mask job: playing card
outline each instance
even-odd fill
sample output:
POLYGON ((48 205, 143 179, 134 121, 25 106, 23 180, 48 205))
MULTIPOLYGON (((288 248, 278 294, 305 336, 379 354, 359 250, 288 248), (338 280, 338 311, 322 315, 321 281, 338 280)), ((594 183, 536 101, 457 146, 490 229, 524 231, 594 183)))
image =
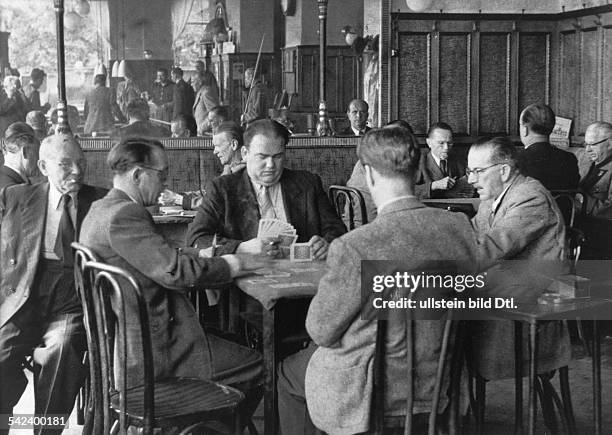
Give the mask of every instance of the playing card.
POLYGON ((274 272, 276 273, 272 273, 264 275, 264 278, 287 278, 291 276, 291 274, 290 273, 282 272, 274 272))
POLYGON ((308 243, 294 243, 290 248, 290 261, 313 261, 312 253, 312 249, 308 243))
POLYGON ((258 279, 253 279, 246 281, 252 284, 268 284, 279 283, 276 280, 267 278, 256 278, 258 279))
POLYGON ((312 283, 298 282, 293 282, 291 283, 286 283, 272 284, 268 287, 275 288, 285 288, 304 287, 310 287, 314 285, 312 283))
POLYGON ((289 235, 281 234, 278 236, 280 240, 280 246, 289 247, 298 240, 296 235, 289 235))

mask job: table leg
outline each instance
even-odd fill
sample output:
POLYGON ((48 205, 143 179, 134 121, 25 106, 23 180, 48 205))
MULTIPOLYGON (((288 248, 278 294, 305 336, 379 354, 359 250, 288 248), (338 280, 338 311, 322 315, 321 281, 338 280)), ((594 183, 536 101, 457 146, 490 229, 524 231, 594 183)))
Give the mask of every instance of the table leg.
POLYGON ((523 330, 521 321, 514 321, 514 331, 515 335, 514 339, 515 367, 515 435, 520 435, 523 431, 523 390, 522 392, 523 360, 522 343, 523 339, 522 330, 523 330))
POLYGON ((598 328, 598 320, 593 320, 593 344, 592 359, 593 381, 593 408, 595 424, 595 435, 601 435, 602 431, 602 419, 601 421, 602 413, 601 390, 601 356, 600 339, 601 339, 598 328))
POLYGON ((530 350, 529 348, 530 355, 529 378, 529 435, 534 435, 535 431, 537 400, 536 384, 537 376, 537 344, 538 346, 537 337, 537 323, 534 321, 530 323, 530 343, 530 350))
POLYGON ((265 376, 264 385, 264 423, 265 435, 276 435, 278 431, 277 422, 277 396, 276 383, 277 379, 276 368, 275 341, 275 308, 269 310, 263 309, 263 349, 264 371, 265 376))
POLYGON ((241 290, 234 286, 231 286, 229 289, 227 317, 228 317, 227 321, 228 327, 229 332, 235 333, 239 332, 240 306, 240 300, 241 290))

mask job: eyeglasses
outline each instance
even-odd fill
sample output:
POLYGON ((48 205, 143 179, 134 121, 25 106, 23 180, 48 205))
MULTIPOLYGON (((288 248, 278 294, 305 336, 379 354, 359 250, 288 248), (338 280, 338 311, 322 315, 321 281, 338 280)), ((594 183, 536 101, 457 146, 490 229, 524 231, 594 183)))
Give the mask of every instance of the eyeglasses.
POLYGON ((598 145, 604 142, 605 142, 611 138, 609 137, 606 138, 594 143, 589 143, 583 142, 582 146, 585 147, 590 146, 590 147, 598 145))
POLYGON ((493 164, 487 167, 483 168, 476 168, 472 169, 470 168, 466 168, 466 173, 468 177, 473 174, 477 177, 491 168, 500 165, 505 164, 504 162, 500 162, 500 163, 493 164))
POLYGON ((142 169, 148 169, 153 171, 157 173, 159 178, 161 182, 165 182, 167 180, 168 176, 168 169, 159 169, 152 167, 144 165, 138 165, 136 166, 142 169))

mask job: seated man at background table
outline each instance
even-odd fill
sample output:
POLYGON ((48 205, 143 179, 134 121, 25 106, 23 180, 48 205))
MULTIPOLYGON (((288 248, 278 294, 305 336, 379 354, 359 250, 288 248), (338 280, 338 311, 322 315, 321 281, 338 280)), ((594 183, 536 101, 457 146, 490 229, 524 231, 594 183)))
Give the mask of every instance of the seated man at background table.
POLYGON ((273 120, 259 120, 251 123, 245 132, 242 153, 246 168, 228 175, 215 178, 206 188, 206 193, 194 219, 188 228, 186 236, 187 245, 203 248, 210 246, 214 235, 218 236, 219 246, 217 250, 220 254, 233 253, 247 253, 258 254, 262 252, 262 240, 257 238, 259 222, 262 218, 273 218, 293 224, 297 232, 298 242, 310 242, 315 259, 325 259, 330 241, 346 232, 344 225, 333 209, 317 175, 304 171, 284 169, 284 164, 289 134, 285 127, 273 120))
POLYGON ((136 98, 128 103, 126 111, 129 119, 128 125, 123 126, 115 131, 115 136, 121 139, 129 137, 152 137, 156 138, 169 136, 168 131, 167 130, 152 123, 149 118, 150 109, 147 101, 141 98, 136 98))
MULTIPOLYGON (((485 266, 503 260, 514 260, 501 264, 502 268, 489 270, 489 280, 493 281, 493 273, 497 273, 497 286, 488 290, 496 296, 514 297, 517 302, 529 302, 534 303, 550 282, 546 276, 563 272, 563 262, 566 257, 566 236, 564 220, 556 203, 549 192, 538 180, 522 175, 517 167, 517 151, 511 141, 504 137, 479 140, 470 147, 468 158, 468 181, 476 188, 481 200, 477 213, 472 221, 478 236, 481 265, 485 266)), ((474 327, 473 349, 477 371, 487 380, 514 377, 514 335, 511 321, 487 321, 474 327)), ((539 345, 538 373, 546 372, 568 364, 571 352, 567 331, 559 322, 550 322, 539 326, 539 345)), ((527 367, 528 352, 524 350, 525 366, 527 367)))
MULTIPOLYGON (((156 228, 152 217, 145 207, 155 205, 168 177, 168 159, 161 143, 151 139, 130 138, 123 141, 113 147, 108 156, 108 163, 113 173, 113 188, 105 198, 94 203, 83 223, 80 242, 87 246, 105 262, 125 269, 131 273, 140 285, 148 307, 152 338, 155 377, 193 377, 212 380, 236 386, 249 394, 249 390, 260 385, 261 357, 257 352, 203 332, 186 292, 194 287, 227 282, 244 272, 263 264, 251 256, 226 255, 209 259, 201 250, 190 248, 172 248, 156 228)), ((142 384, 143 376, 140 344, 135 337, 128 345, 128 386, 142 384)), ((256 405, 260 397, 250 397, 254 400, 247 407, 256 405)))
POLYGON ((580 181, 579 187, 585 195, 586 205, 586 213, 593 216, 612 220, 612 124, 605 122, 595 122, 587 127, 585 134, 585 147, 584 154, 579 160, 581 171, 584 175, 580 181))
MULTIPOLYGON (((477 247, 475 234, 466 215, 423 206, 414 195, 414 175, 418 167, 420 148, 406 128, 384 128, 367 132, 356 150, 365 170, 367 185, 378 208, 378 216, 372 223, 362 226, 332 242, 327 261, 329 271, 322 279, 308 311, 306 327, 314 343, 304 350, 286 359, 279 368, 278 392, 280 421, 283 434, 315 433, 314 426, 328 433, 362 433, 372 429, 370 418, 374 398, 373 367, 378 318, 370 316, 372 308, 371 299, 362 297, 361 272, 362 260, 393 260, 405 262, 407 269, 419 272, 436 260, 461 260, 473 265, 477 262, 477 247)), ((400 415, 406 408, 407 377, 406 340, 406 310, 391 310, 387 329, 385 357, 385 391, 385 415, 400 415)), ((421 320, 414 323, 415 353, 414 373, 417 378, 414 383, 414 414, 430 413, 444 322, 440 320, 421 320)), ((427 416, 420 415, 415 420, 416 433, 422 433, 427 424, 427 416)), ((443 410, 448 401, 444 393, 439 410, 443 410)), ((447 392, 448 380, 443 381, 442 391, 447 392)))
POLYGON ((453 134, 452 129, 448 124, 441 122, 431 125, 428 131, 426 140, 429 150, 422 152, 417 173, 415 190, 418 197, 422 199, 435 198, 442 198, 473 197, 473 191, 465 181, 465 163, 452 152, 453 146, 453 134))
POLYGON ((349 126, 344 130, 338 133, 338 135, 345 136, 362 136, 371 129, 367 125, 369 107, 366 101, 359 99, 354 99, 349 104, 347 111, 347 117, 349 121, 349 126))

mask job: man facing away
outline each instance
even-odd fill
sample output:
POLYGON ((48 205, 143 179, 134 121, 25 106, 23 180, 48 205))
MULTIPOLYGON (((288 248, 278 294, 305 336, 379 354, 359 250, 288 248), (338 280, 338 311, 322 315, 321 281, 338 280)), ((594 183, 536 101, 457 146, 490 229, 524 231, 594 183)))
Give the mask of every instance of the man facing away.
POLYGON ((531 104, 522 111, 519 120, 519 133, 521 141, 525 148, 519 156, 519 163, 522 173, 539 181, 549 190, 555 190, 578 189, 579 175, 577 160, 573 154, 562 150, 550 144, 549 137, 555 127, 555 114, 549 106, 542 104, 531 104))
MULTIPOLYGON (((357 153, 365 169, 367 184, 378 210, 378 216, 374 221, 334 240, 330 247, 327 259, 329 270, 320 282, 318 290, 310 305, 306 322, 308 333, 316 344, 286 359, 280 366, 278 387, 280 420, 283 434, 314 433, 314 426, 328 433, 362 433, 372 429, 370 418, 374 394, 373 375, 377 320, 367 315, 371 308, 371 299, 362 297, 361 272, 363 260, 401 260, 415 275, 434 260, 462 260, 475 265, 477 258, 476 238, 466 215, 426 207, 415 197, 414 178, 419 159, 419 146, 406 128, 386 128, 369 131, 358 145, 357 153)), ((385 342, 386 371, 385 398, 385 415, 402 415, 406 408, 407 376, 405 310, 396 310, 390 314, 385 342)), ((415 323, 415 401, 414 414, 428 413, 431 407, 444 321, 420 320, 415 323)), ((449 401, 444 394, 440 407, 440 413, 449 401)))
POLYGON ((99 74, 94 77, 94 88, 87 94, 84 105, 84 115, 86 119, 84 129, 84 133, 88 135, 94 132, 109 133, 113 131, 115 118, 121 122, 125 121, 123 115, 116 101, 113 91, 105 85, 106 81, 106 76, 99 74))
POLYGON ((72 135, 59 134, 47 137, 42 143, 38 165, 47 182, 33 185, 23 184, 8 187, 0 191, 0 357, 0 414, 11 414, 27 383, 22 364, 26 356, 32 355, 34 371, 35 414, 41 416, 56 414, 69 416, 85 373, 82 361, 86 343, 82 320, 82 312, 74 284, 72 252, 69 244, 78 239, 82 221, 92 202, 104 196, 106 190, 82 184, 86 163, 83 152, 72 135))
POLYGON ((605 122, 595 122, 587 127, 585 134, 585 156, 579 160, 581 167, 581 173, 585 173, 580 182, 579 187, 586 196, 586 213, 593 216, 608 219, 612 219, 612 124, 605 122))
POLYGON ((25 85, 23 89, 25 97, 26 97, 28 106, 28 111, 41 111, 45 114, 51 107, 48 102, 43 105, 41 104, 40 95, 40 89, 42 86, 46 77, 44 70, 37 68, 33 68, 30 75, 30 80, 29 84, 25 85))
POLYGON ((5 132, 3 143, 4 164, 0 169, 0 189, 11 185, 29 183, 29 179, 39 174, 37 163, 38 163, 40 142, 36 137, 34 130, 27 124, 22 122, 18 122, 10 125, 5 132))
MULTIPOLYGON (((81 242, 93 250, 104 262, 123 268, 132 274, 142 289, 149 312, 155 378, 172 377, 193 377, 212 380, 236 386, 249 394, 251 389, 260 385, 261 357, 257 352, 206 333, 202 329, 187 292, 197 286, 228 282, 243 272, 263 264, 251 257, 231 255, 209 258, 200 249, 171 247, 155 226, 152 217, 145 207, 155 205, 168 177, 168 159, 161 143, 152 139, 128 138, 115 145, 109 153, 107 161, 113 174, 113 189, 102 200, 95 202, 83 223, 81 242)), ((129 387, 143 383, 141 345, 138 336, 129 336, 128 341, 128 370, 126 374, 129 387)), ((255 401, 250 405, 256 405, 258 397, 250 398, 255 401)))

